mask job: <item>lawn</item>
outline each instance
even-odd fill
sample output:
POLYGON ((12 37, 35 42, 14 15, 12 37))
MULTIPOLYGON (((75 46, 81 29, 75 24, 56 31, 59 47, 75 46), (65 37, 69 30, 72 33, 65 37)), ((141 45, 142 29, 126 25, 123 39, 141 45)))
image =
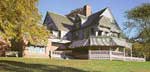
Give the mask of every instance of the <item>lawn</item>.
POLYGON ((150 72, 150 62, 131 62, 115 61, 99 60, 63 60, 51 59, 47 59, 31 58, 6 58, 0 57, 0 72, 150 72))

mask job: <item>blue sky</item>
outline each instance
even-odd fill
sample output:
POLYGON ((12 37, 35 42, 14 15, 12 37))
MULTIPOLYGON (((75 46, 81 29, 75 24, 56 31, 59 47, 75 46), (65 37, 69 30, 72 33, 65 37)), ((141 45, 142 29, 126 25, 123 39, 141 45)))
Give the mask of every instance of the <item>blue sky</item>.
POLYGON ((49 11, 61 14, 62 15, 64 15, 70 12, 71 10, 82 7, 87 4, 91 5, 92 9, 92 11, 93 13, 102 9, 106 7, 109 7, 111 10, 114 16, 120 27, 122 27, 123 21, 124 23, 126 19, 125 18, 125 11, 130 10, 130 9, 135 7, 143 3, 145 3, 150 2, 150 0, 39 0, 39 2, 38 6, 39 10, 43 17, 41 18, 44 19, 47 11, 49 11))

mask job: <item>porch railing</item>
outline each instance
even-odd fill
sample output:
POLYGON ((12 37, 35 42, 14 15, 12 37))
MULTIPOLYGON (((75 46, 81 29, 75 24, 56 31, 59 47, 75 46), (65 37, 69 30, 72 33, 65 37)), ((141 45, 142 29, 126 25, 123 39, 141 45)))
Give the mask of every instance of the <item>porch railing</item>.
POLYGON ((89 59, 103 59, 116 60, 130 61, 136 61, 145 62, 145 58, 131 57, 127 57, 123 55, 126 55, 122 52, 111 51, 105 50, 89 50, 89 59))

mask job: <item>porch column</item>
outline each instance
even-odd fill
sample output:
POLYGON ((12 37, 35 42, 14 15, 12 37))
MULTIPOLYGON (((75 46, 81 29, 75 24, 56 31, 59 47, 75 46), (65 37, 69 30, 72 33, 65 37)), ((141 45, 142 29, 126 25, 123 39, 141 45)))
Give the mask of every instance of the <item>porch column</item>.
POLYGON ((111 48, 110 46, 109 51, 110 60, 112 60, 112 55, 111 48))
POLYGON ((88 59, 91 59, 91 50, 88 50, 88 59))
POLYGON ((96 31, 96 36, 98 36, 98 31, 96 31))
POLYGON ((125 56, 126 58, 125 53, 125 48, 123 49, 124 53, 124 62, 125 60, 125 56))
POLYGON ((131 58, 132 56, 132 47, 131 49, 131 58))

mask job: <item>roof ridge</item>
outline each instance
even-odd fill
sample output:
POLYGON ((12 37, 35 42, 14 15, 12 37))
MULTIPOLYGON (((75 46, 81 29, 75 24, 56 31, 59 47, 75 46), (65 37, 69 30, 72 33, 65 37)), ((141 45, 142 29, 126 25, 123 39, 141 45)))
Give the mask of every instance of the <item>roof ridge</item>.
POLYGON ((52 13, 60 16, 66 17, 68 16, 62 15, 60 14, 55 12, 49 11, 48 12, 48 13, 52 13))

